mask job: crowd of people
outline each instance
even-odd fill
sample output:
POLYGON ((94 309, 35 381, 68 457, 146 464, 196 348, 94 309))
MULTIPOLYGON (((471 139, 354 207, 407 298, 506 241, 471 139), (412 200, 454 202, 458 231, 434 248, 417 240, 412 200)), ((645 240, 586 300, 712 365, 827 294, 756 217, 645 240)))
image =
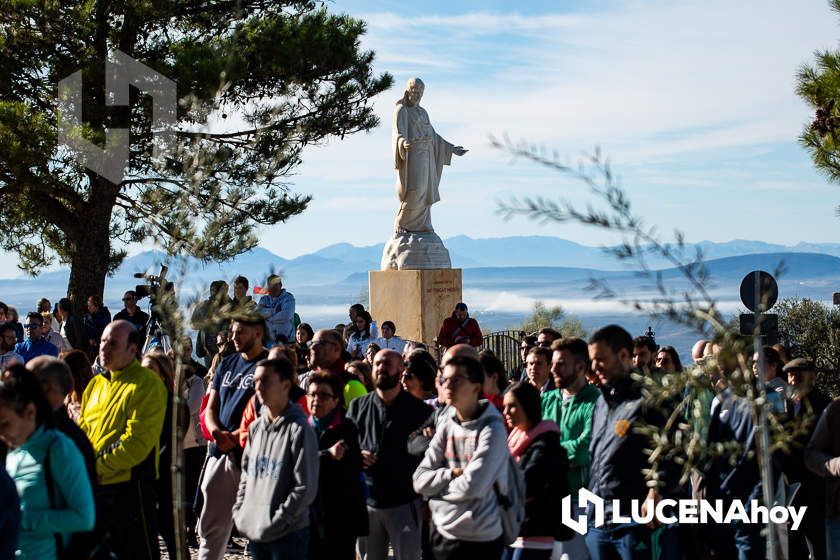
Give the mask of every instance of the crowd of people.
MULTIPOLYGON (((665 499, 762 500, 754 405, 732 383, 743 362, 716 342, 701 340, 692 349, 693 363, 684 368, 678 350, 611 324, 586 339, 564 337, 551 327, 522 337, 519 363, 508 368, 483 342, 481 329, 462 302, 442 324, 434 348, 398 338, 396 324, 384 316, 380 325, 360 303, 349 307, 348 323, 316 330, 297 316, 294 297, 273 274, 258 302, 248 295, 248 280, 217 281, 191 318, 196 340, 178 340, 173 349, 161 344, 131 290, 123 295, 124 308, 113 319, 99 297, 87 298, 87 315, 75 317, 70 300, 39 301, 20 326, 17 312, 0 302, 0 439, 6 468, 0 471, 0 559, 160 558, 160 537, 171 559, 177 554, 182 532, 201 560, 220 560, 236 545, 232 535, 247 538, 247 552, 253 559, 469 559, 637 559, 766 558, 762 524, 595 523, 595 512, 577 499, 585 488, 616 508, 642 499, 652 506, 665 499), (651 453, 650 426, 660 441, 675 440, 678 428, 694 436, 700 450, 651 453), (570 496, 573 515, 589 519, 585 536, 562 523, 562 502, 570 496), (650 387, 665 387, 685 371, 696 372, 666 399, 651 399, 650 387), (172 486, 172 469, 183 471, 183 484, 172 486), (173 437, 173 418, 184 429, 173 437)), ((831 401, 817 388, 814 364, 780 346, 765 346, 763 352, 767 410, 776 429, 791 436, 772 455, 773 480, 799 487, 791 502, 808 506, 802 526, 786 532, 779 546, 787 558, 840 558, 840 401, 831 401)))

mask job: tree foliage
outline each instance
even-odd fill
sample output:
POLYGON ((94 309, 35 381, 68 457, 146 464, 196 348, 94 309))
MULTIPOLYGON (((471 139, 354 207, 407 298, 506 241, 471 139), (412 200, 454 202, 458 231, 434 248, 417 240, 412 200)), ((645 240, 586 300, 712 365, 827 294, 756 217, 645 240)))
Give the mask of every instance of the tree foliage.
MULTIPOLYGON (((810 154, 816 168, 831 181, 836 183, 840 182, 840 50, 819 50, 814 53, 815 59, 813 63, 802 65, 797 74, 797 94, 816 111, 813 120, 805 125, 800 137, 800 142, 810 154)), ((830 0, 830 5, 833 11, 840 14, 840 0, 830 0)))
POLYGON ((787 298, 777 303, 773 311, 778 314, 780 339, 791 351, 792 356, 810 358, 819 372, 818 383, 833 397, 840 394, 840 311, 821 302, 808 299, 787 298))
MULTIPOLYGON (((711 293, 709 272, 700 249, 690 250, 681 231, 675 231, 672 238, 665 237, 655 225, 649 225, 632 207, 631 201, 617 179, 608 160, 598 150, 576 166, 562 162, 557 155, 537 146, 491 138, 492 144, 512 157, 534 162, 583 183, 597 202, 582 207, 579 201, 526 197, 499 203, 499 213, 506 218, 523 215, 541 223, 577 223, 607 230, 622 235, 622 244, 609 250, 620 260, 635 264, 637 277, 651 286, 649 297, 624 297, 612 289, 605 280, 593 278, 589 288, 597 297, 618 299, 639 312, 681 323, 695 329, 701 337, 714 339, 715 354, 697 366, 677 373, 658 376, 633 374, 634 380, 641 385, 644 403, 666 413, 666 425, 651 424, 636 428, 648 439, 649 469, 644 472, 650 487, 661 486, 657 472, 664 461, 680 467, 682 485, 712 457, 736 457, 745 451, 738 441, 711 443, 704 435, 704 423, 709 419, 712 387, 720 391, 722 382, 750 402, 757 433, 758 462, 762 472, 763 497, 766 503, 772 502, 772 479, 769 457, 775 450, 791 453, 793 438, 803 435, 807 423, 816 421, 806 414, 800 421, 784 425, 772 414, 766 422, 766 397, 755 386, 751 369, 752 341, 729 328, 711 293), (678 290, 667 283, 661 271, 650 268, 647 257, 653 253, 663 258, 680 272, 689 287, 678 290)), ((772 546, 775 533, 771 530, 768 539, 772 546)))
POLYGON ((89 294, 102 293, 106 273, 115 269, 124 257, 124 245, 153 239, 170 254, 186 253, 207 260, 225 260, 256 245, 258 228, 282 222, 304 210, 311 197, 290 193, 287 179, 301 162, 303 148, 333 137, 368 130, 378 124, 369 99, 391 86, 391 76, 372 74, 373 53, 359 48, 365 24, 345 15, 333 15, 309 0, 198 0, 46 2, 10 0, 0 12, 0 199, 7 224, 0 234, 0 248, 19 253, 22 268, 31 274, 56 261, 72 267, 68 294, 77 304, 89 294), (58 143, 59 106, 55 99, 57 82, 79 70, 83 72, 83 137, 102 146, 108 131, 121 128, 130 130, 129 159, 123 180, 117 185, 79 164, 73 151, 58 143), (150 123, 151 101, 132 88, 129 106, 106 106, 105 63, 117 49, 176 82, 179 102, 173 140, 162 157, 155 157, 156 137, 150 123))
POLYGON ((557 330, 565 337, 585 337, 586 332, 578 318, 573 316, 567 317, 564 309, 560 306, 547 307, 544 302, 539 300, 534 303, 533 310, 531 316, 526 319, 518 329, 527 333, 531 333, 536 332, 543 328, 549 327, 557 330))

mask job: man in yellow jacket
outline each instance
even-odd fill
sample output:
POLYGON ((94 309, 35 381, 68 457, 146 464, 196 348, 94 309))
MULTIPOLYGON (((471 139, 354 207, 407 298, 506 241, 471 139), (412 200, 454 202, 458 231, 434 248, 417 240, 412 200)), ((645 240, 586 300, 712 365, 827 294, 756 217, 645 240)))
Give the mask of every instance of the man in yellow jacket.
POLYGON ((100 364, 108 370, 91 380, 83 394, 79 424, 90 440, 96 454, 96 469, 99 486, 96 492, 98 514, 105 530, 111 533, 111 547, 120 559, 157 559, 159 555, 157 539, 155 485, 157 474, 159 443, 166 409, 167 391, 159 377, 152 371, 141 366, 136 358, 141 343, 138 331, 130 322, 120 320, 109 323, 102 334, 99 352, 100 364))

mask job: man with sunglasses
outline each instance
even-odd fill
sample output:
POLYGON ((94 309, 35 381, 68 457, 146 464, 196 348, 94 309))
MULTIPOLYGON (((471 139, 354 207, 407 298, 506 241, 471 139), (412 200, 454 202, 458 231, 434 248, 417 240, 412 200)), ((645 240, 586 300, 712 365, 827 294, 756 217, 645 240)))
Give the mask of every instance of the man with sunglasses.
POLYGON ((146 332, 145 333, 146 325, 149 319, 149 315, 140 309, 137 304, 137 297, 135 291, 129 290, 124 293, 122 300, 125 308, 119 312, 114 316, 114 320, 125 320, 133 324, 139 333, 141 340, 145 340, 146 332))
POLYGON ((544 348, 550 348, 554 341, 563 337, 560 332, 550 327, 544 327, 538 332, 537 339, 537 345, 544 348))
POLYGON ((14 352, 20 355, 26 363, 37 356, 46 355, 57 357, 59 352, 58 348, 42 338, 43 317, 38 312, 31 312, 27 314, 24 326, 25 340, 15 345, 14 352))

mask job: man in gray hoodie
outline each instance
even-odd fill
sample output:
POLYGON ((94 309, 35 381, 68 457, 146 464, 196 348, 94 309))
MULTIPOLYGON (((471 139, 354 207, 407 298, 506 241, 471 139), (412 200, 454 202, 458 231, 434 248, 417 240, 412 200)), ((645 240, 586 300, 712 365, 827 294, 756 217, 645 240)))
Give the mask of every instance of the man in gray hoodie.
POLYGON ((507 435, 500 412, 487 401, 479 399, 483 392, 484 372, 478 361, 468 357, 456 357, 448 361, 439 380, 445 400, 452 405, 442 414, 435 434, 423 459, 413 476, 414 490, 429 499, 433 525, 431 541, 435 560, 473 558, 500 558, 503 549, 502 530, 498 501, 493 485, 503 475, 508 463, 507 435))
POLYGON ((263 404, 261 415, 249 426, 249 437, 242 459, 242 474, 233 511, 233 519, 240 533, 250 539, 251 556, 255 560, 279 558, 304 560, 308 557, 309 537, 309 506, 317 497, 319 469, 319 454, 317 438, 301 408, 288 399, 293 377, 293 367, 289 360, 282 359, 262 360, 257 366, 254 378, 255 391, 263 404))

